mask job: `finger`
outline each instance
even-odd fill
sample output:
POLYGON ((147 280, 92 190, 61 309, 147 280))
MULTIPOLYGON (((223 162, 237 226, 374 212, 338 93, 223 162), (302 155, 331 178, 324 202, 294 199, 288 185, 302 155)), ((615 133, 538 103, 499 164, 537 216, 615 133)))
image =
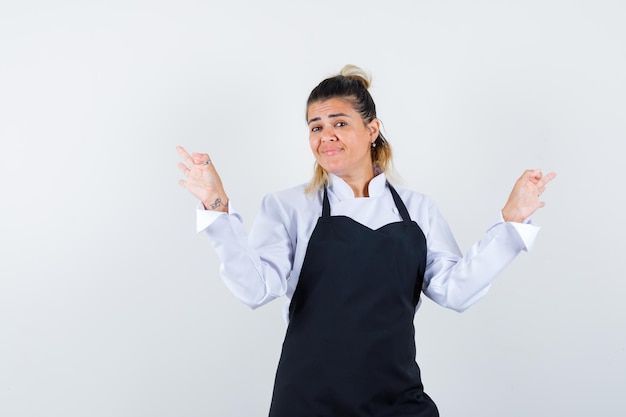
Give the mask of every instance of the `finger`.
POLYGON ((177 165, 180 170, 182 171, 185 176, 188 176, 190 171, 190 170, 186 165, 181 162, 180 161, 177 165))
POLYGON ((537 184, 541 177, 541 174, 537 174, 538 170, 540 173, 540 170, 530 169, 529 169, 525 171, 524 172, 518 181, 521 183, 529 182, 533 184, 537 184))
POLYGON ((555 172, 550 172, 550 173, 542 177, 538 184, 541 187, 546 187, 544 186, 557 176, 555 172))
POLYGON ((546 184, 554 179, 557 175, 555 172, 550 172, 550 173, 544 176, 544 184, 546 184))
POLYGON ((537 181, 541 180, 542 176, 542 170, 540 169, 533 169, 532 171, 531 169, 529 174, 531 178, 537 181))
POLYGON ((178 152, 188 166, 192 166, 194 163, 193 159, 192 158, 186 150, 181 146, 177 146, 176 148, 178 152))
POLYGON ((208 161, 210 161, 210 158, 208 154, 204 153, 203 154, 199 153, 193 153, 193 156, 192 154, 194 161, 198 164, 202 164, 208 161))

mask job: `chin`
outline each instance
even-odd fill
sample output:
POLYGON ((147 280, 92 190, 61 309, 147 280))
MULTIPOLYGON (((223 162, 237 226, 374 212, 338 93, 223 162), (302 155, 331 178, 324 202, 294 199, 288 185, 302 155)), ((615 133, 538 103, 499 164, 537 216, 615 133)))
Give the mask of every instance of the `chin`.
POLYGON ((326 171, 328 174, 332 174, 336 176, 341 176, 343 172, 343 170, 337 167, 331 166, 323 166, 322 164, 322 166, 326 171))

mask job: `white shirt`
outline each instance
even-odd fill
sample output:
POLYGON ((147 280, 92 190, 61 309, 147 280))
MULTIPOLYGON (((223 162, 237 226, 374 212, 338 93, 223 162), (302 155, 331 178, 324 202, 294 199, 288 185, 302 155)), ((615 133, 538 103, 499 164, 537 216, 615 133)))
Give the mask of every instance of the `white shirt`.
MULTIPOLYGON (((288 299, 285 312, 297 285, 309 239, 322 212, 323 189, 310 195, 305 193, 305 184, 265 196, 257 217, 248 235, 243 225, 241 216, 235 211, 231 199, 228 213, 206 211, 200 203, 197 210, 197 232, 205 231, 221 262, 220 273, 225 283, 235 296, 253 309, 283 295, 288 299)), ((462 255, 447 223, 432 200, 420 193, 396 187, 397 192, 406 206, 412 220, 418 224, 426 237, 427 259, 422 292, 439 305, 458 311, 463 311, 484 296, 498 273, 510 263, 521 250, 530 250, 539 230, 537 226, 527 223, 498 222, 488 229, 482 239, 473 245, 466 254, 462 255)), ((377 229, 387 224, 402 220, 386 182, 385 174, 380 174, 369 182, 369 197, 355 198, 351 187, 337 176, 330 175, 328 195, 332 215, 344 215, 372 229, 377 229)))

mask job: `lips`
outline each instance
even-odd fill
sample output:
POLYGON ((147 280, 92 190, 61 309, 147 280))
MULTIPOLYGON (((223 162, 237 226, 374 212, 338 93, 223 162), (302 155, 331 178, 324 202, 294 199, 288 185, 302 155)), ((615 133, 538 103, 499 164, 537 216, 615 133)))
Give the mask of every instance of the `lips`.
POLYGON ((337 154, 343 150, 343 148, 337 147, 327 147, 320 150, 320 153, 327 156, 332 156, 337 154))

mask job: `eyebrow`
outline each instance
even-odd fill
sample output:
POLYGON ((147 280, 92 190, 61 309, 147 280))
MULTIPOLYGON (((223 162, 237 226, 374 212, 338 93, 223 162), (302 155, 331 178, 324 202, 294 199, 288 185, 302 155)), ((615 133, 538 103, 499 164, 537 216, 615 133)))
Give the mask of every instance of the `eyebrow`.
MULTIPOLYGON (((335 114, 331 114, 327 117, 330 118, 342 117, 346 117, 350 118, 351 117, 347 114, 343 113, 339 113, 335 114)), ((310 124, 317 121, 321 120, 321 117, 316 117, 311 119, 310 119, 307 124, 310 124)))

